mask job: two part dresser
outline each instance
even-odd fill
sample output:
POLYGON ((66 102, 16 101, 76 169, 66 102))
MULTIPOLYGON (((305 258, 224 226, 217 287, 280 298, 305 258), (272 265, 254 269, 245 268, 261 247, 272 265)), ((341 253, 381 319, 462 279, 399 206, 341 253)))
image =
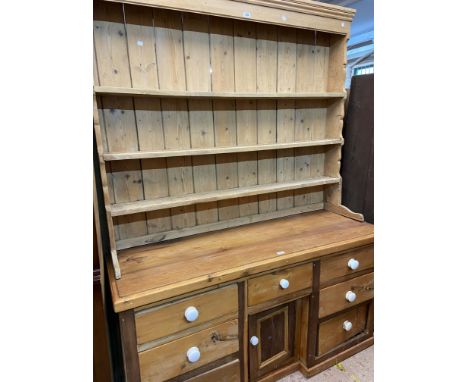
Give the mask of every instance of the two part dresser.
POLYGON ((196 382, 274 381, 298 369, 308 377, 373 344, 373 226, 364 222, 362 216, 342 207, 340 168, 345 91, 346 43, 354 10, 307 0, 149 0, 94 1, 94 123, 110 246, 108 269, 114 309, 118 313, 126 381, 189 381, 196 382))

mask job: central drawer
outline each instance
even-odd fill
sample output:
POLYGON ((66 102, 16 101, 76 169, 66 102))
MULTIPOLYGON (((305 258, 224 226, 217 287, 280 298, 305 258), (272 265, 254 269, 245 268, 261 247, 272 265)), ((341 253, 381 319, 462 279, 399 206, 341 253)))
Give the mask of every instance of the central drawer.
POLYGON ((139 357, 141 376, 141 382, 165 381, 224 357, 239 351, 238 332, 238 320, 235 319, 195 333, 139 353, 139 357), (189 350, 199 353, 197 357, 191 361, 189 359, 189 350))
POLYGON ((248 305, 251 306, 258 304, 297 292, 312 287, 312 279, 313 275, 312 264, 307 264, 298 266, 278 271, 248 280, 248 305))
POLYGON ((228 319, 237 316, 238 310, 238 291, 237 284, 233 284, 216 290, 204 293, 170 303, 140 311, 135 314, 135 322, 138 345, 177 333, 201 324, 220 318, 224 318, 228 319))

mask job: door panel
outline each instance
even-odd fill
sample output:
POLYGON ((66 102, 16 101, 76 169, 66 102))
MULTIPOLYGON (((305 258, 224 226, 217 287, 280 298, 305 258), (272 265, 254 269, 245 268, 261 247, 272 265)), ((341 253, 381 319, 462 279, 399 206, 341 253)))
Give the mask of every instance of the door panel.
POLYGON ((249 317, 249 339, 255 336, 258 338, 258 345, 249 344, 249 362, 250 378, 253 380, 288 363, 294 358, 295 320, 295 302, 292 302, 249 317))

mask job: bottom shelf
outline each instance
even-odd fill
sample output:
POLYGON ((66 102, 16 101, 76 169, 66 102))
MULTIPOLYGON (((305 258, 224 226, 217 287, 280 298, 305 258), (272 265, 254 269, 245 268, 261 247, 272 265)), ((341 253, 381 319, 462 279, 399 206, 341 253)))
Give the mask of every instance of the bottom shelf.
POLYGON ((121 250, 143 245, 159 243, 160 242, 193 235, 230 228, 237 227, 248 224, 285 217, 291 215, 295 215, 307 212, 317 211, 324 209, 324 202, 320 203, 316 203, 312 205, 297 207, 266 213, 247 216, 222 221, 169 231, 155 233, 143 236, 116 241, 116 246, 117 250, 121 250))

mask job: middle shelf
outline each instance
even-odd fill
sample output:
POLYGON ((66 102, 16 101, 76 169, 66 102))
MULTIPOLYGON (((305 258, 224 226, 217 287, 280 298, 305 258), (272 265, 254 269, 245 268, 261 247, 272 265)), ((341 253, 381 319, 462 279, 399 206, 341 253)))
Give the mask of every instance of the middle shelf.
POLYGON ((247 196, 264 194, 312 187, 330 184, 336 184, 340 182, 340 177, 321 176, 316 178, 287 182, 257 185, 253 186, 243 187, 199 193, 165 197, 157 199, 145 200, 114 204, 106 207, 113 217, 133 214, 190 205, 200 203, 204 203, 247 196))
POLYGON ((196 148, 186 149, 171 149, 147 151, 129 152, 111 152, 102 154, 105 161, 128 160, 158 158, 182 156, 188 156, 207 155, 229 153, 236 153, 256 151, 278 150, 282 149, 308 147, 342 144, 344 140, 341 138, 329 138, 323 139, 297 142, 251 145, 247 145, 223 147, 196 148))

